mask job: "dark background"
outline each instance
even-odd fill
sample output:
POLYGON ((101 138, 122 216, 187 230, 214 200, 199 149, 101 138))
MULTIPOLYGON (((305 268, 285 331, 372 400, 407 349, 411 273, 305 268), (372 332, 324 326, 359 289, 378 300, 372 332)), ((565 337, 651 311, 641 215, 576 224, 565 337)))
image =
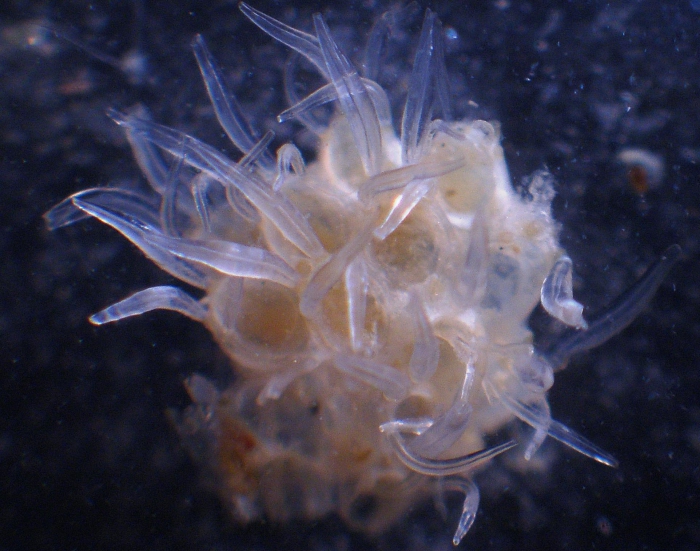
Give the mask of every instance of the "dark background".
MULTIPOLYGON (((167 421, 165 410, 189 404, 181 381, 195 370, 216 378, 228 373, 227 361, 203 328, 175 314, 159 312, 97 329, 87 323, 88 314, 151 284, 174 283, 116 233, 92 221, 50 234, 40 216, 64 197, 83 188, 138 178, 122 133, 105 117, 105 109, 145 103, 158 121, 189 132, 231 153, 212 117, 189 44, 196 31, 203 33, 257 128, 270 127, 282 107, 280 67, 289 54, 242 18, 234 2, 7 2, 0 8, 0 511, 0 549, 301 549, 448 549, 461 502, 451 500, 447 522, 427 503, 378 542, 348 532, 336 518, 311 525, 237 527, 204 482, 167 421), (51 25, 59 35, 37 29, 35 24, 51 25)), ((699 549, 700 545, 700 265, 698 258, 700 227, 700 1, 669 2, 498 2, 434 2, 448 34, 448 67, 458 115, 500 120, 513 182, 546 165, 556 178, 555 216, 562 224, 561 240, 575 262, 575 293, 591 317, 636 280, 670 243, 680 243, 685 253, 645 313, 618 338, 574 361, 558 376, 550 396, 553 415, 619 458, 620 468, 609 469, 548 441, 541 453, 552 460, 547 472, 512 473, 499 461, 477 477, 483 494, 480 512, 462 547, 483 550, 602 549, 699 549), (642 147, 665 157, 665 177, 659 187, 641 195, 633 191, 616 155, 625 146, 642 147)), ((295 5, 254 1, 256 8, 308 30, 312 11, 322 11, 342 49, 358 61, 371 24, 390 4, 369 2, 295 5)), ((419 15, 389 46, 383 85, 399 91, 405 82, 421 19, 419 15)), ((536 311, 533 320, 540 342, 548 342, 560 329, 536 311)), ((290 125, 278 130, 282 141, 299 129, 290 125)))

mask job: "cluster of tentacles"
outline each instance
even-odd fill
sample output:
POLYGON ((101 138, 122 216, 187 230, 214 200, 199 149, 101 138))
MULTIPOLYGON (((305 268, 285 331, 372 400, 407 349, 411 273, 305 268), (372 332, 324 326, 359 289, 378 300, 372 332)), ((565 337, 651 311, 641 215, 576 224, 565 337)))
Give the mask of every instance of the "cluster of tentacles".
POLYGON ((548 435, 609 466, 616 463, 610 455, 551 418, 547 398, 554 372, 574 354, 596 346, 625 327, 647 303, 680 252, 674 246, 634 289, 594 321, 586 323, 572 293, 572 262, 561 250, 549 208, 554 193, 550 176, 542 171, 532 176, 526 197, 512 190, 496 124, 483 121, 452 122, 440 22, 432 11, 426 11, 397 137, 386 92, 378 83, 382 43, 390 26, 407 18, 407 10, 388 11, 373 28, 363 74, 357 71, 335 43, 322 16, 314 15, 314 34, 298 31, 241 3, 241 11, 258 27, 308 60, 328 83, 304 99, 296 98, 293 83, 286 86, 292 105, 279 120, 295 119, 320 137, 316 161, 306 166, 298 149, 290 143, 279 148, 275 160, 268 150, 274 134, 255 135, 200 35, 192 44, 217 120, 243 156, 235 162, 193 136, 151 121, 144 107, 108 114, 123 127, 150 189, 96 188, 74 194, 46 214, 52 230, 91 216, 115 228, 165 271, 203 292, 199 299, 173 285, 145 289, 90 317, 93 323, 102 324, 157 309, 175 310, 205 324, 231 358, 238 379, 225 390, 197 374, 186 381, 194 403, 176 422, 185 441, 213 474, 213 480, 237 517, 245 521, 265 516, 281 522, 297 516, 310 519, 336 511, 352 526, 374 534, 386 529, 417 500, 450 489, 467 495, 453 543, 458 544, 475 518, 480 496, 470 477, 490 459, 513 447, 523 434, 514 429, 514 439, 488 446, 487 441, 517 417, 535 430, 526 439, 524 455, 529 460, 548 435), (549 351, 536 351, 526 320, 538 301, 553 316, 574 329, 549 351), (338 107, 331 120, 320 121, 317 109, 332 102, 338 107))

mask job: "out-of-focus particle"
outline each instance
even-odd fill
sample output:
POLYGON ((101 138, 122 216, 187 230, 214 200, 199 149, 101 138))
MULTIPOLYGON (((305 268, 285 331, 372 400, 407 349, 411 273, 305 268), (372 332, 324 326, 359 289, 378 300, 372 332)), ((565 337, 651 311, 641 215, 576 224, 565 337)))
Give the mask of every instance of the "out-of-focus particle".
POLYGON ((641 195, 652 189, 657 188, 663 182, 665 171, 665 162, 662 156, 640 148, 625 148, 618 153, 617 159, 627 167, 627 174, 629 186, 637 193, 641 195))
POLYGON ((599 533, 604 536, 608 537, 612 535, 613 529, 612 522, 606 517, 601 515, 597 518, 596 523, 596 528, 599 533))

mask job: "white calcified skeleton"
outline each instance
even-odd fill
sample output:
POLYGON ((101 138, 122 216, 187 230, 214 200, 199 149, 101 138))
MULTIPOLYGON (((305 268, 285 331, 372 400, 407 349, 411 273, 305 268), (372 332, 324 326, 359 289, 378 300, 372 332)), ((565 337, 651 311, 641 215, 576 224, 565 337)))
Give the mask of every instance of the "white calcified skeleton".
POLYGON ((529 460, 548 435, 605 465, 616 465, 613 457, 551 418, 547 397, 555 369, 564 366, 570 355, 596 346, 626 326, 646 304, 680 252, 673 246, 645 278, 605 314, 587 324, 572 292, 572 262, 561 250, 549 208, 553 194, 550 176, 543 172, 534 174, 528 200, 515 193, 510 184, 497 125, 484 121, 452 122, 439 19, 427 9, 419 40, 398 138, 393 127, 387 95, 377 82, 380 42, 395 11, 384 16, 373 29, 363 76, 355 69, 335 43, 321 15, 314 15, 314 34, 298 31, 242 3, 239 8, 256 26, 305 57, 328 83, 284 112, 279 121, 295 118, 319 135, 318 160, 308 167, 292 143, 279 148, 276 162, 267 150, 273 134, 258 137, 252 132, 201 37, 195 38, 193 49, 219 123, 243 155, 237 162, 191 136, 151 121, 143 108, 109 114, 123 128, 151 189, 143 194, 110 187, 85 190, 70 197, 46 214, 50 228, 59 228, 91 215, 117 230, 168 273, 205 292, 200 300, 171 285, 144 289, 89 318, 100 325, 156 309, 174 310, 205 324, 231 357, 238 377, 233 386, 223 390, 196 374, 185 383, 195 403, 178 421, 180 433, 215 475, 220 491, 238 518, 247 521, 264 515, 281 522, 298 515, 310 519, 336 511, 352 526, 374 534, 390 526, 414 501, 445 490, 459 490, 467 496, 453 542, 457 545, 474 521, 480 496, 471 476, 488 461, 517 444, 510 440, 488 447, 488 439, 516 417, 534 428, 522 451, 529 460), (577 330, 545 352, 535 350, 526 320, 539 300, 549 314, 577 330), (313 118, 314 108, 333 101, 339 109, 326 128, 313 118))

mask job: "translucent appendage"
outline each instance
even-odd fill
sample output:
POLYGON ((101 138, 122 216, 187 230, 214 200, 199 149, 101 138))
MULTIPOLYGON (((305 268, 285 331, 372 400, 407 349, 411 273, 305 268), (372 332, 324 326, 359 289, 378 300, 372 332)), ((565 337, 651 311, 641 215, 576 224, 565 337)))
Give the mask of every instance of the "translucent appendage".
POLYGON ((415 158, 418 144, 424 129, 430 118, 430 105, 432 101, 431 92, 431 69, 434 46, 433 42, 434 38, 436 15, 427 8, 424 20, 411 74, 401 127, 402 160, 404 164, 411 163, 415 158))
MULTIPOLYGON (((221 73, 216 67, 214 59, 201 35, 197 35, 192 43, 192 47, 209 96, 217 118, 221 126, 234 144, 244 153, 248 153, 255 145, 257 139, 233 94, 226 87, 221 73)), ((270 167, 273 160, 268 156, 262 158, 263 165, 270 167)))
POLYGON ((380 431, 388 434, 395 433, 409 433, 417 435, 422 434, 434 424, 433 420, 429 418, 420 418, 418 419, 399 419, 387 422, 380 425, 380 431))
POLYGON ((381 126, 390 129, 393 134, 391 109, 387 95, 383 88, 373 81, 365 78, 362 78, 361 80, 369 94, 370 97, 373 103, 378 120, 381 126))
POLYGON ((220 240, 191 240, 166 236, 154 228, 145 225, 127 212, 116 212, 97 203, 74 195, 73 202, 79 208, 117 230, 125 236, 145 254, 167 271, 172 272, 177 270, 176 258, 205 266, 227 275, 265 279, 290 287, 294 286, 298 278, 297 273, 279 258, 265 250, 220 240))
POLYGON ((168 173, 167 179, 164 184, 160 209, 160 216, 161 226, 164 233, 171 236, 178 237, 183 234, 179 228, 179 222, 177 214, 178 210, 177 205, 179 182, 180 184, 180 175, 183 170, 184 162, 183 163, 184 153, 172 163, 168 173))
POLYGON ((53 229, 70 224, 89 216, 93 216, 113 227, 141 249, 144 253, 163 269, 175 277, 200 288, 207 288, 210 275, 207 270, 191 262, 173 255, 145 241, 142 237, 145 232, 158 232, 160 225, 159 214, 149 200, 138 194, 122 190, 109 188, 94 188, 72 195, 44 215, 49 228, 53 229))
POLYGON ((617 459, 594 444, 565 425, 553 419, 548 430, 548 435, 575 450, 592 459, 610 467, 617 468, 619 464, 617 459))
POLYGON ((348 321, 351 346, 354 352, 360 352, 366 354, 371 352, 370 343, 365 330, 367 298, 369 286, 369 279, 366 266, 361 258, 353 261, 347 268, 345 272, 345 285, 348 298, 348 321))
POLYGON ((354 355, 340 354, 336 355, 334 364, 339 370, 368 384, 384 393, 387 398, 395 400, 399 400, 406 397, 411 386, 409 378, 402 372, 390 366, 354 355))
POLYGON ((613 302, 607 309, 590 322, 587 331, 575 333, 563 339, 552 348, 546 355, 551 364, 556 367, 562 366, 573 355, 599 346, 624 329, 644 310, 671 269, 679 259, 681 252, 680 245, 671 245, 653 266, 649 268, 643 277, 630 289, 613 302))
POLYGON ((298 274, 281 259, 266 250, 221 240, 195 240, 175 239, 154 233, 144 235, 144 242, 161 249, 181 258, 205 265, 225 275, 258 279, 263 279, 276 282, 288 287, 294 287, 298 280, 298 274))
POLYGON ((197 321, 202 321, 206 316, 206 309, 202 304, 180 289, 172 286, 157 286, 140 291, 116 303, 97 313, 90 316, 89 321, 95 325, 99 325, 120 320, 125 318, 142 314, 153 310, 162 309, 175 311, 197 321))
MULTIPOLYGON (((298 66, 301 56, 298 52, 293 52, 284 67, 283 81, 285 94, 288 104, 292 106, 298 105, 305 100, 298 95, 296 88, 296 79, 298 66)), ((295 111, 295 118, 302 124, 313 134, 320 136, 327 130, 327 121, 321 120, 314 116, 313 112, 302 108, 295 111)), ((332 90, 332 100, 337 98, 333 84, 329 84, 323 87, 328 87, 328 90, 332 90)))
POLYGON ((427 9, 414 61, 401 127, 402 161, 408 163, 414 161, 418 153, 419 145, 432 117, 433 105, 437 102, 445 120, 451 120, 452 114, 449 97, 448 79, 444 59, 444 47, 442 35, 442 24, 434 13, 427 9))
POLYGON ((472 306, 478 303, 483 296, 486 286, 490 254, 488 246, 489 240, 488 229, 484 217, 484 213, 480 211, 475 216, 470 227, 469 242, 466 259, 463 269, 460 275, 460 285, 459 290, 467 306, 472 306))
MULTIPOLYGON (((162 195, 165 190, 165 185, 168 175, 168 168, 156 147, 136 133, 127 132, 126 135, 136 162, 151 186, 156 192, 162 195)), ((147 120, 151 119, 148 110, 140 105, 135 108, 130 110, 130 114, 147 120)))
POLYGON ((448 410, 436 418, 432 426, 420 435, 411 440, 410 447, 413 452, 425 457, 435 457, 447 450, 462 437, 467 427, 472 409, 469 399, 471 389, 475 375, 474 362, 471 358, 466 364, 465 374, 460 392, 456 396, 448 410))
POLYGON ((207 196, 207 192, 209 185, 211 182, 207 175, 201 174, 193 178, 190 186, 196 209, 201 223, 204 230, 207 234, 211 233, 211 222, 207 196))
POLYGON ((271 376, 256 398, 256 404, 261 406, 270 400, 275 400, 279 399, 290 384, 296 379, 306 373, 316 368, 320 363, 319 359, 313 358, 299 359, 289 363, 292 365, 286 365, 278 372, 271 376))
POLYGON ((382 142, 378 116, 369 94, 356 70, 352 67, 330 36, 330 32, 321 15, 317 13, 314 17, 314 23, 320 46, 321 51, 327 67, 327 75, 335 87, 341 108, 348 122, 353 138, 367 175, 371 176, 379 172, 382 149, 382 142))
POLYGON ((272 188, 276 191, 282 187, 292 171, 298 176, 304 175, 305 165, 301 153, 295 145, 291 144, 285 144, 277 151, 277 176, 272 188))
POLYGON ((582 315, 583 306, 573 299, 572 278, 572 260, 564 254, 555 264, 543 284, 541 290, 541 302, 544 308, 549 314, 567 325, 580 329, 586 329, 588 326, 582 315))
POLYGON ((404 188, 411 182, 424 180, 441 177, 463 167, 466 162, 462 159, 455 159, 448 162, 443 161, 437 162, 426 161, 401 167, 396 169, 385 171, 371 178, 363 184, 358 192, 359 199, 364 202, 369 202, 376 196, 383 193, 404 188))
POLYGON ((65 199, 44 214, 44 218, 50 230, 55 230, 62 227, 67 226, 91 216, 75 204, 75 200, 87 200, 96 201, 101 205, 119 212, 128 213, 142 224, 152 228, 159 228, 158 204, 150 198, 141 194, 127 190, 115 188, 90 188, 77 193, 65 199))
POLYGON ((474 470, 485 462, 516 446, 515 441, 509 441, 494 447, 451 459, 432 459, 423 457, 408 449, 399 434, 394 432, 387 435, 400 461, 405 465, 416 472, 430 476, 445 476, 469 472, 474 470))
POLYGON ((542 398, 533 404, 528 406, 533 413, 533 417, 536 416, 541 421, 535 428, 534 433, 527 444, 523 455, 526 460, 531 460, 540 448, 547 436, 552 424, 551 411, 546 398, 543 395, 542 398))
POLYGON ((417 2, 412 2, 405 6, 394 6, 382 15, 374 24, 371 30, 365 49, 365 59, 363 65, 363 73, 366 78, 376 80, 379 72, 382 47, 387 35, 390 35, 392 31, 411 20, 420 10, 419 6, 417 2))
POLYGON ((458 546, 461 541, 472 526, 477 514, 480 500, 480 495, 478 487, 469 479, 452 477, 445 480, 444 485, 445 489, 450 490, 456 490, 464 493, 465 497, 458 525, 452 540, 454 546, 458 546))
POLYGON ((439 344, 424 308, 419 298, 413 295, 409 303, 409 307, 412 313, 411 317, 414 322, 414 348, 409 363, 409 370, 411 377, 414 381, 426 381, 430 379, 437 369, 439 358, 439 344))
POLYGON ((420 201, 431 190, 431 185, 429 181, 415 181, 408 184, 395 199, 389 212, 384 221, 374 232, 375 236, 382 240, 391 234, 408 216, 420 201))
POLYGON ((545 430, 547 434, 569 447, 588 457, 608 466, 614 467, 618 466, 618 461, 612 456, 585 438, 566 426, 552 419, 543 417, 542 410, 519 401, 505 393, 501 393, 488 381, 484 380, 484 386, 490 396, 495 396, 518 418, 537 430, 545 430))
POLYGON ((255 9, 241 1, 239 8, 248 19, 271 37, 298 52, 315 65, 324 76, 328 77, 325 62, 319 46, 319 42, 317 38, 307 33, 300 31, 280 22, 269 16, 255 9))
POLYGON ((257 163, 266 153, 267 148, 274 138, 276 134, 269 129, 263 136, 238 162, 239 167, 243 168, 247 168, 257 163))
POLYGON ((323 86, 310 94, 279 114, 277 118, 279 123, 283 123, 296 118, 301 120, 303 115, 314 109, 337 99, 337 93, 332 83, 323 86))
POLYGON ((331 257, 326 263, 322 265, 312 277, 302 294, 300 304, 300 310, 307 317, 315 317, 323 299, 331 289, 341 278, 350 264, 355 258, 369 243, 376 223, 372 221, 362 229, 344 246, 331 257))
MULTIPOLYGON (((91 216, 74 205, 73 200, 73 196, 70 196, 53 207, 43 215, 46 226, 51 231, 70 225, 89 218, 91 216)), ((99 191, 96 187, 94 191, 99 191)))
MULTIPOLYGON (((333 82, 321 87, 304 98, 294 102, 291 107, 279 114, 277 118, 278 122, 282 123, 295 118, 305 123, 307 115, 314 109, 330 102, 338 99, 338 94, 333 82)), ((388 99, 383 89, 375 82, 362 77, 360 80, 365 87, 373 103, 378 120, 381 126, 391 126, 391 114, 388 99)))
POLYGON ((176 130, 154 123, 125 115, 110 109, 109 115, 119 124, 136 132, 177 158, 181 158, 189 165, 199 170, 207 172, 224 186, 233 186, 240 190, 253 205, 258 208, 285 237, 305 254, 312 258, 324 255, 324 250, 306 219, 286 197, 280 194, 275 194, 267 183, 254 174, 244 170, 213 148, 194 138, 176 130))
POLYGON ((437 96, 436 101, 440 108, 442 119, 448 121, 453 119, 450 95, 449 78, 445 62, 445 50, 443 28, 442 23, 438 17, 435 21, 434 44, 435 51, 433 64, 435 92, 437 96))

